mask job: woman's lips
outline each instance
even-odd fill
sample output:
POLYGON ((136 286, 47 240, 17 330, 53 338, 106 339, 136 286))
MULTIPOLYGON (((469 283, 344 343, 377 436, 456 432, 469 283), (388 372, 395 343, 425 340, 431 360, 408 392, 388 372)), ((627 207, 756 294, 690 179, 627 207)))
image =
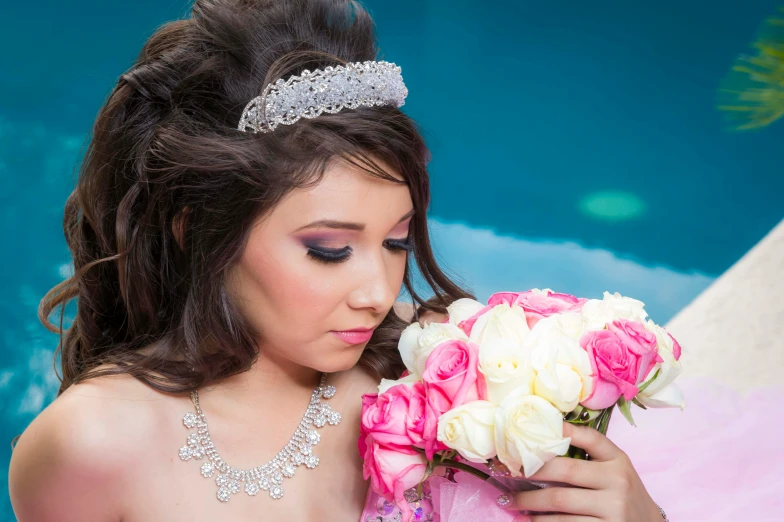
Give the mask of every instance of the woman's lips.
POLYGON ((341 339, 350 344, 360 344, 369 341, 373 334, 374 330, 353 330, 351 331, 333 331, 331 332, 341 339))

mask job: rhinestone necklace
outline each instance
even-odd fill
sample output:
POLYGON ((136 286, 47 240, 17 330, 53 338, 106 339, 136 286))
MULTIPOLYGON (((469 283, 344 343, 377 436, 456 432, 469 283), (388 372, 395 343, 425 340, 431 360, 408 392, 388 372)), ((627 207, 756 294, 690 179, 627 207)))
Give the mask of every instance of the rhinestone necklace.
POLYGON ((322 374, 319 385, 313 392, 307 410, 293 436, 282 450, 271 460, 265 464, 246 470, 235 468, 227 464, 219 455, 210 436, 206 419, 200 407, 197 390, 190 393, 196 411, 184 414, 183 421, 186 428, 191 429, 196 428, 196 432, 188 435, 186 445, 179 450, 179 455, 182 461, 207 459, 201 466, 202 477, 211 478, 216 472, 217 498, 223 502, 228 502, 232 495, 239 493, 243 489, 249 496, 254 496, 261 490, 268 491, 273 500, 283 497, 283 479, 293 477, 298 466, 304 465, 311 470, 319 464, 319 459, 312 451, 312 447, 320 441, 320 433, 316 430, 328 424, 337 425, 341 419, 340 413, 333 410, 321 399, 329 399, 336 394, 335 386, 325 386, 326 374, 322 374))

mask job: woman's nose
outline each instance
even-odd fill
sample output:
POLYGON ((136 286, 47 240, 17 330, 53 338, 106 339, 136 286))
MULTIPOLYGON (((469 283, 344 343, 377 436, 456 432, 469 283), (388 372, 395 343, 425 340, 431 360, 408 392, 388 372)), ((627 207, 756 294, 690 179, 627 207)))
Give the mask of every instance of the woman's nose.
POLYGON ((367 263, 372 263, 372 265, 367 265, 357 272, 361 275, 361 281, 351 294, 349 305, 353 308, 372 308, 379 312, 384 312, 390 309, 397 298, 399 292, 399 288, 393 288, 394 282, 390 281, 391 275, 382 259, 372 261, 368 260, 367 263))

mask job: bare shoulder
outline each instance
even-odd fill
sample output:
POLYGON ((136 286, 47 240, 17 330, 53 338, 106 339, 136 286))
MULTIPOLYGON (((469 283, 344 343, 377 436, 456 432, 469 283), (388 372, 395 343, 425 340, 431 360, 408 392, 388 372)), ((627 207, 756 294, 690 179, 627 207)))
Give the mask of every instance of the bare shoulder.
POLYGON ((19 522, 34 521, 38 522, 79 520, 116 521, 122 518, 118 502, 131 465, 148 441, 156 434, 162 401, 167 401, 167 396, 152 389, 130 376, 117 375, 95 378, 70 387, 41 412, 24 431, 13 451, 9 471, 9 488, 13 507, 19 522))

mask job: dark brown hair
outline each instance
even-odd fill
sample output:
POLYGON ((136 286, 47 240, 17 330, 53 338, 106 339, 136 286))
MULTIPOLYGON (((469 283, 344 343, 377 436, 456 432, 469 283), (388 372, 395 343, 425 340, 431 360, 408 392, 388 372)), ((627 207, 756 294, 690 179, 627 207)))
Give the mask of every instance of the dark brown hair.
MULTIPOLYGON (((39 314, 43 323, 62 337, 58 351, 62 366, 60 394, 70 385, 98 375, 128 373, 160 391, 183 392, 249 368, 259 352, 253 336, 228 294, 223 276, 242 253, 251 223, 266 213, 290 190, 318 182, 329 162, 339 157, 379 177, 408 185, 416 213, 411 226, 415 246, 405 272, 404 286, 419 309, 444 313, 449 302, 472 295, 455 284, 438 268, 429 244, 426 217, 430 196, 426 166, 430 156, 415 123, 400 110, 390 106, 346 110, 300 121, 261 135, 236 130, 242 109, 271 80, 330 65, 377 59, 373 19, 357 2, 345 0, 196 0, 190 17, 163 25, 147 40, 134 66, 121 76, 97 116, 76 187, 65 205, 64 230, 74 263, 74 275, 56 286, 42 299, 39 314), (435 295, 426 301, 413 290, 411 278, 413 260, 435 295), (74 298, 77 302, 77 314, 68 329, 62 328, 65 305, 74 298), (378 159, 400 172, 403 182, 382 171, 378 159), (49 318, 58 306, 61 310, 57 326, 49 318)), ((369 342, 359 363, 375 377, 397 378, 404 369, 397 350, 398 337, 406 324, 392 309, 369 342)))

